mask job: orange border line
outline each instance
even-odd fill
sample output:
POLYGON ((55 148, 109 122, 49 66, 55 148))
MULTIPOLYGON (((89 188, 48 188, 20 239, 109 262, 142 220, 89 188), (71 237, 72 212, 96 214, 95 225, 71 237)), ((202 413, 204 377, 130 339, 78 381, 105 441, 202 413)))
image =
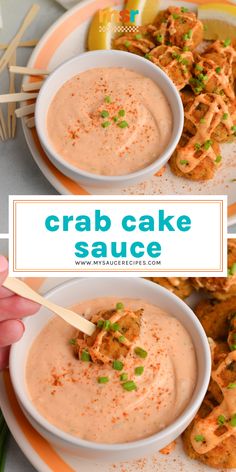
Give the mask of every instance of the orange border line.
POLYGON ((66 463, 46 440, 33 428, 24 415, 17 401, 11 382, 9 373, 8 369, 3 372, 3 378, 9 402, 13 413, 24 435, 32 447, 38 455, 53 472, 74 472, 76 471, 66 464, 66 463))

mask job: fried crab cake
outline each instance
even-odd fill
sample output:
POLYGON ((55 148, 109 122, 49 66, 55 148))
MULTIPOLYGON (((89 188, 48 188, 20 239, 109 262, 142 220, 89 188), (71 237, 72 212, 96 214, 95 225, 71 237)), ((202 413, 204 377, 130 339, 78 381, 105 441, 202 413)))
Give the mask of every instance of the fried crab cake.
POLYGON ((123 304, 118 304, 116 309, 104 310, 99 312, 91 318, 91 321, 96 324, 96 329, 92 336, 87 336, 80 332, 78 334, 74 348, 76 354, 80 359, 83 352, 86 351, 90 356, 93 362, 108 363, 115 359, 126 357, 136 339, 138 338, 140 331, 142 313, 142 309, 133 312, 133 311, 124 309, 123 304))
POLYGON ((164 45, 160 45, 150 51, 148 58, 155 64, 165 71, 177 88, 179 90, 183 89, 188 83, 191 77, 191 71, 193 63, 193 56, 191 51, 184 52, 179 48, 175 46, 172 47, 164 45))
POLYGON ((176 46, 184 50, 193 50, 203 41, 203 25, 200 20, 198 20, 195 13, 187 10, 189 9, 182 7, 170 7, 165 10, 160 12, 157 16, 154 23, 156 30, 153 34, 156 38, 157 44, 163 44, 176 46))
POLYGON ((151 281, 160 285, 166 288, 180 298, 183 299, 187 298, 192 292, 193 288, 192 284, 190 283, 190 279, 188 278, 180 277, 182 278, 176 277, 177 278, 171 277, 170 278, 164 277, 148 277, 148 280, 152 280, 151 281))
POLYGON ((213 93, 221 95, 223 99, 225 97, 230 100, 235 100, 234 83, 232 72, 229 75, 229 70, 227 65, 227 71, 224 65, 220 66, 211 58, 209 53, 206 57, 195 54, 195 64, 193 70, 193 77, 188 80, 195 94, 206 93, 213 93))
POLYGON ((204 149, 204 144, 199 150, 196 146, 196 142, 189 133, 183 133, 178 145, 169 161, 170 168, 175 175, 191 180, 198 181, 202 181, 209 180, 213 178, 221 163, 220 148, 218 142, 211 142, 209 149, 204 149))
POLYGON ((196 315, 199 319, 205 331, 207 336, 212 338, 215 340, 223 340, 227 337, 231 320, 233 319, 236 314, 236 296, 235 296, 223 301, 213 300, 202 300, 196 307, 194 311, 196 315))
POLYGON ((236 70, 236 51, 233 45, 230 40, 221 41, 217 40, 209 45, 202 55, 203 57, 212 61, 216 64, 216 67, 220 67, 226 76, 232 81, 236 76, 235 74, 236 70))
POLYGON ((205 277, 193 278, 192 282, 195 288, 198 289, 202 288, 206 290, 212 294, 214 298, 221 300, 226 300, 231 297, 236 295, 236 239, 228 239, 228 277, 216 277, 218 278, 210 277, 205 277))
POLYGON ((139 55, 144 56, 148 54, 156 45, 152 37, 148 32, 147 27, 139 27, 138 32, 133 32, 125 33, 119 36, 114 39, 113 44, 114 49, 126 51, 139 55))
MULTIPOLYGON (((208 391, 200 408, 195 418, 183 434, 184 449, 189 457, 200 461, 211 467, 220 468, 232 468, 236 467, 236 435, 235 422, 236 418, 235 411, 235 395, 234 388, 236 388, 236 351, 230 351, 228 344, 224 343, 215 343, 212 352, 212 372, 211 379, 208 391)), ((232 334, 230 330, 228 337, 232 334)))

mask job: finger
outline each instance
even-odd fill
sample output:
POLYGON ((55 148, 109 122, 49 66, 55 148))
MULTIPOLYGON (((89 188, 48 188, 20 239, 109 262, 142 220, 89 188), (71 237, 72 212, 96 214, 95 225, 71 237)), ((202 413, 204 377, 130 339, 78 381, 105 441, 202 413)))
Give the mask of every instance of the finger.
POLYGON ((21 320, 7 320, 0 323, 0 347, 3 347, 8 346, 18 341, 22 336, 25 330, 24 325, 21 320))
POLYGON ((5 368, 8 367, 9 359, 9 353, 10 347, 8 346, 6 347, 0 348, 0 371, 5 368))
POLYGON ((4 256, 0 255, 0 286, 1 286, 7 276, 8 270, 8 262, 6 258, 4 256))
POLYGON ((2 286, 1 288, 0 286, 0 299, 8 297, 13 295, 14 293, 10 290, 2 286))
POLYGON ((17 295, 13 295, 13 296, 1 299, 0 302, 0 322, 10 318, 17 319, 34 314, 39 310, 40 306, 36 303, 29 300, 21 297, 17 295))

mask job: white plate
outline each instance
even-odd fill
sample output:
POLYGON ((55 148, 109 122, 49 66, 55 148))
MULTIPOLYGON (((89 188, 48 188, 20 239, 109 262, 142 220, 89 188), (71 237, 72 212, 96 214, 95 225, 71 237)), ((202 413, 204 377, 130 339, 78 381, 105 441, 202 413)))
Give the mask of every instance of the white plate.
MULTIPOLYGON (((93 13, 99 9, 109 5, 114 6, 115 3, 121 5, 123 4, 121 0, 86 0, 81 2, 55 22, 42 38, 33 53, 28 65, 52 70, 64 61, 86 50, 86 42, 87 32, 93 13)), ((236 178, 236 143, 231 144, 222 145, 223 164, 221 169, 215 176, 213 180, 202 182, 189 181, 174 175, 167 166, 166 171, 162 177, 154 177, 148 181, 138 185, 123 190, 122 193, 127 194, 203 194, 227 194, 230 207, 229 225, 236 223, 236 182, 232 182, 232 179, 236 178)), ((60 194, 74 194, 93 193, 90 188, 83 189, 77 184, 64 176, 51 165, 38 144, 35 130, 30 130, 23 122, 23 127, 26 139, 31 152, 38 166, 44 175, 60 194)), ((186 5, 193 9, 195 4, 187 2, 181 2, 174 0, 169 1, 161 0, 161 7, 163 8, 171 4, 182 5, 186 5)), ((104 193, 110 193, 114 193, 112 188, 104 193)))

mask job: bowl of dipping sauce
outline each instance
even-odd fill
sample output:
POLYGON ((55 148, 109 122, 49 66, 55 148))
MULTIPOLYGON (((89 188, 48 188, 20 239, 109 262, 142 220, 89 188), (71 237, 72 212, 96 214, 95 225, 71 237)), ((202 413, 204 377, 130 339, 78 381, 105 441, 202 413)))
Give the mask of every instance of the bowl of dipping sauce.
MULTIPOLYGON (((35 429, 55 446, 77 455, 94 460, 110 461, 127 460, 142 457, 160 450, 179 436, 192 420, 201 404, 208 386, 211 368, 211 358, 207 337, 198 319, 186 304, 166 289, 147 280, 135 278, 90 279, 76 279, 61 285, 49 293, 47 297, 56 303, 70 307, 90 320, 99 313, 99 326, 101 313, 108 310, 118 311, 118 321, 106 327, 106 335, 113 338, 115 331, 124 329, 122 322, 122 309, 134 314, 134 321, 129 321, 123 336, 128 336, 127 328, 136 331, 137 315, 141 311, 139 330, 126 357, 119 354, 115 364, 91 361, 87 351, 79 357, 74 350, 79 338, 75 329, 42 307, 38 315, 26 319, 26 328, 23 338, 10 349, 10 375, 17 398, 26 416, 35 429)), ((118 335, 117 342, 123 342, 118 335)))
POLYGON ((37 98, 35 114, 36 129, 42 146, 50 160, 61 172, 75 181, 88 186, 102 188, 110 187, 117 188, 125 187, 148 179, 164 166, 176 147, 182 133, 184 116, 181 98, 175 86, 166 74, 150 61, 139 56, 122 51, 109 50, 88 52, 75 57, 64 63, 49 75, 42 87, 37 98))

